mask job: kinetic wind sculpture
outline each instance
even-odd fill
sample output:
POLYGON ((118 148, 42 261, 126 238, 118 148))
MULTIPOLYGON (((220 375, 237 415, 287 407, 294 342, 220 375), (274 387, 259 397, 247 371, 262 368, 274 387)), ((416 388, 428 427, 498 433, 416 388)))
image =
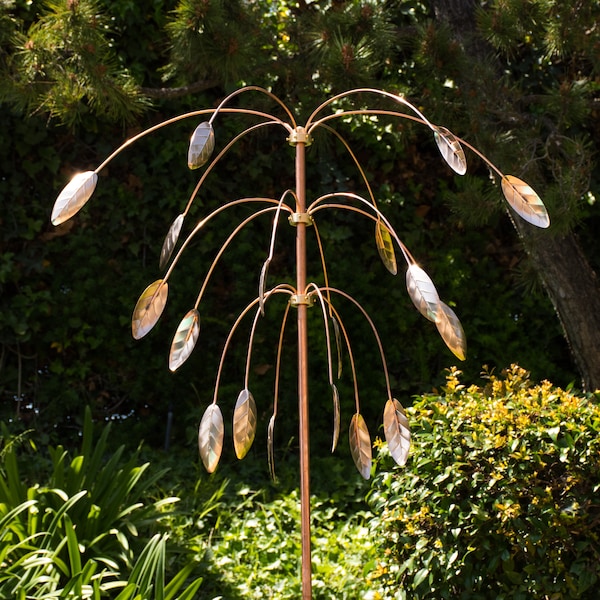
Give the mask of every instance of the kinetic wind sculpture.
POLYGON ((287 299, 278 343, 273 410, 268 426, 267 437, 269 468, 274 477, 274 428, 278 410, 278 392, 283 335, 291 307, 297 310, 298 360, 298 388, 303 598, 311 598, 308 374, 307 309, 314 305, 320 306, 327 345, 328 377, 333 399, 333 452, 338 441, 340 426, 340 400, 335 381, 333 354, 337 356, 337 379, 341 377, 341 357, 344 346, 347 351, 354 384, 355 412, 350 421, 349 440, 353 460, 362 477, 369 479, 371 470, 372 446, 367 426, 361 414, 354 359, 348 333, 332 298, 340 295, 355 305, 370 325, 380 352, 387 391, 383 420, 384 432, 391 456, 400 466, 406 463, 410 442, 409 424, 403 408, 392 395, 383 348, 374 323, 358 301, 341 290, 329 285, 323 250, 315 218, 319 211, 329 209, 353 211, 374 222, 376 247, 386 268, 393 274, 398 273, 395 244, 406 263, 406 284, 409 296, 420 313, 435 324, 446 345, 462 361, 466 357, 466 342, 463 329, 453 310, 441 301, 432 280, 417 263, 378 207, 364 172, 347 142, 329 123, 351 115, 387 116, 413 120, 429 128, 444 159, 457 174, 466 174, 467 166, 462 144, 478 155, 499 178, 505 199, 515 212, 531 224, 544 228, 549 226, 549 218, 544 205, 534 190, 520 179, 503 173, 475 148, 443 127, 433 124, 415 107, 401 96, 375 89, 355 89, 329 98, 312 113, 304 126, 297 125, 294 115, 282 101, 266 89, 250 86, 233 92, 215 108, 190 112, 168 120, 146 130, 124 143, 96 169, 75 175, 56 200, 51 218, 53 224, 58 225, 76 214, 94 193, 100 171, 118 154, 136 141, 160 128, 184 119, 210 115, 209 120, 200 123, 191 136, 188 153, 188 168, 197 169, 209 163, 215 147, 214 121, 224 113, 252 116, 258 120, 226 144, 208 166, 199 180, 183 212, 173 221, 163 245, 160 257, 160 268, 164 269, 172 258, 186 217, 206 178, 225 154, 244 136, 267 126, 281 127, 286 133, 289 144, 295 147, 295 189, 285 191, 279 199, 258 197, 236 199, 220 206, 197 223, 180 246, 164 276, 146 287, 134 308, 132 320, 132 333, 135 340, 144 337, 156 324, 167 302, 169 277, 191 240, 219 213, 239 204, 255 205, 259 208, 235 228, 217 254, 206 275, 195 303, 177 327, 169 353, 169 368, 174 372, 189 358, 199 337, 200 321, 199 305, 213 271, 226 248, 246 225, 259 216, 272 214, 273 222, 269 253, 258 278, 258 295, 241 313, 231 328, 223 349, 216 379, 213 400, 201 419, 198 437, 200 457, 209 473, 217 467, 223 447, 224 421, 217 399, 223 365, 233 334, 246 316, 254 313, 249 339, 244 388, 239 394, 233 413, 233 442, 237 458, 243 458, 253 444, 257 423, 257 409, 248 383, 254 335, 265 306, 272 298, 283 294, 287 299), (368 197, 350 192, 333 192, 319 197, 307 206, 305 191, 305 151, 312 141, 313 132, 319 128, 328 131, 342 143, 361 176, 368 197), (284 215, 296 230, 296 285, 282 284, 268 287, 268 269, 274 254, 277 231, 284 215), (285 113, 285 119, 248 108, 232 108, 227 106, 234 97, 251 91, 267 95, 285 113), (309 226, 313 230, 319 250, 324 286, 307 280, 306 257, 306 236, 309 226), (396 109, 334 109, 336 102, 360 94, 380 97, 396 109))

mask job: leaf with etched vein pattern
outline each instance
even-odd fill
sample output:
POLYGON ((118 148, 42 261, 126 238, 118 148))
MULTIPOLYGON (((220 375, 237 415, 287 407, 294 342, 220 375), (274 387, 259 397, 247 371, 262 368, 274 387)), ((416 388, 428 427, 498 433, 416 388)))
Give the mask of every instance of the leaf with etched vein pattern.
POLYGON ((235 453, 238 459, 242 459, 248 452, 254 440, 256 431, 257 415, 256 407, 254 399, 249 390, 245 389, 240 392, 235 406, 233 420, 233 433, 235 453))
POLYGON ((224 424, 221 411, 217 404, 210 404, 206 410, 200 423, 198 437, 199 452, 206 470, 210 473, 214 472, 218 464, 222 452, 224 432, 224 424))
POLYGON ((454 135, 447 128, 440 126, 434 126, 434 139, 442 156, 449 166, 459 175, 464 175, 468 169, 464 152, 459 142, 454 135))
POLYGON ((414 263, 408 266, 406 274, 406 284, 409 295, 415 306, 423 316, 430 320, 435 322, 437 312, 440 300, 436 289, 431 279, 424 270, 414 263))
POLYGON ((400 466, 405 466, 409 454, 411 437, 409 423, 405 411, 400 402, 395 399, 389 399, 385 406, 383 420, 384 432, 390 453, 395 462, 400 466))
POLYGON ((63 189, 55 201, 51 215, 51 221, 53 225, 57 226, 70 218, 80 210, 87 202, 95 190, 97 184, 98 174, 94 171, 86 171, 75 175, 63 189))
POLYGON ((396 276, 397 273, 397 265, 392 237, 388 228, 381 220, 378 220, 376 224, 375 236, 377 249, 383 263, 389 272, 396 276))
POLYGON ((188 358, 195 347, 199 334, 199 313, 197 309, 192 309, 184 316, 177 329, 171 347, 169 357, 169 370, 174 371, 180 367, 188 358))
POLYGON ((215 143, 214 131, 210 122, 204 122, 199 124, 191 136, 188 152, 188 168, 195 169, 202 167, 210 158, 214 149, 215 143))
POLYGON ((171 225, 163 243, 161 250, 159 262, 159 267, 161 270, 165 267, 169 260, 177 243, 182 227, 184 220, 184 214, 179 214, 171 225))
POLYGON ((439 308, 441 309, 437 312, 436 325, 441 336, 448 348, 452 351, 455 356, 461 360, 466 360, 466 337, 462 326, 458 318, 452 309, 440 300, 439 308))
POLYGON ((154 326, 160 317, 166 304, 168 293, 168 284, 161 279, 159 279, 148 286, 144 291, 138 300, 134 309, 132 319, 132 334, 135 339, 139 339, 145 336, 154 326))
POLYGON ((547 228, 550 224, 550 219, 545 206, 536 192, 525 182, 511 175, 507 175, 502 177, 501 183, 504 196, 511 207, 525 220, 531 224, 541 228, 547 228))
POLYGON ((368 480, 370 477, 372 457, 372 446, 368 430, 364 419, 360 413, 355 413, 352 418, 349 429, 349 438, 351 454, 355 464, 359 472, 363 478, 368 480))

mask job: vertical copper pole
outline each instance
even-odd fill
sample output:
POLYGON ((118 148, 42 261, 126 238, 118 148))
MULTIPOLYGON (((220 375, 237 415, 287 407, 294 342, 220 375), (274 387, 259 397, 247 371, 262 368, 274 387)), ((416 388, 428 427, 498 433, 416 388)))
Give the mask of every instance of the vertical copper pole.
MULTIPOLYGON (((302 600, 308 600, 312 598, 311 554, 310 495, 309 414, 308 399, 308 348, 307 303, 300 301, 297 306, 298 354, 298 386, 299 420, 301 515, 302 584, 302 600)), ((306 289, 306 223, 300 218, 297 223, 296 242, 296 264, 297 276, 296 293, 303 299, 306 289)), ((306 211, 305 184, 305 139, 303 135, 296 142, 296 193, 297 197, 296 214, 303 215, 306 211)))

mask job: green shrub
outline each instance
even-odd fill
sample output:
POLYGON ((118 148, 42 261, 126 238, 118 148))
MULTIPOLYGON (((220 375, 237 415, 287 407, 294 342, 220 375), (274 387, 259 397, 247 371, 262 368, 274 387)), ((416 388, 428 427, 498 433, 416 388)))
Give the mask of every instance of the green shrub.
POLYGON ((110 444, 110 426, 105 426, 100 436, 94 440, 91 413, 87 410, 80 452, 71 458, 62 447, 49 448, 50 460, 45 459, 32 442, 29 453, 23 443, 26 434, 14 439, 3 425, 0 470, 0 598, 32 599, 85 598, 97 599, 111 597, 119 600, 156 599, 192 599, 202 580, 190 581, 194 566, 191 562, 173 575, 170 582, 166 583, 168 534, 156 533, 164 507, 175 503, 179 498, 166 498, 155 501, 148 500, 149 491, 164 472, 146 474, 148 463, 139 466, 138 453, 123 458, 124 447, 113 450, 110 444), (37 482, 27 481, 34 471, 37 482), (176 596, 187 582, 187 588, 176 596))
POLYGON ((484 387, 461 385, 457 369, 451 369, 443 395, 424 395, 408 411, 413 431, 413 453, 405 469, 392 467, 385 445, 379 445, 380 467, 369 498, 378 518, 371 524, 383 534, 385 552, 377 573, 393 598, 516 599, 542 598, 556 600, 597 598, 600 557, 600 501, 597 496, 600 485, 600 408, 592 396, 583 398, 545 382, 534 386, 525 370, 513 365, 501 378, 490 374, 484 387))

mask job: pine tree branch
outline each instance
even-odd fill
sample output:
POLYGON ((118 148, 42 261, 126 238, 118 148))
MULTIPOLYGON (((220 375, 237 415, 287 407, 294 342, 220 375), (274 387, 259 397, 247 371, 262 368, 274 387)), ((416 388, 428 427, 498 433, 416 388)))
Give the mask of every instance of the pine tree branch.
POLYGON ((188 85, 172 88, 160 88, 140 87, 138 91, 150 98, 157 99, 175 99, 190 94, 201 92, 215 87, 219 85, 221 81, 215 80, 200 80, 188 85))

